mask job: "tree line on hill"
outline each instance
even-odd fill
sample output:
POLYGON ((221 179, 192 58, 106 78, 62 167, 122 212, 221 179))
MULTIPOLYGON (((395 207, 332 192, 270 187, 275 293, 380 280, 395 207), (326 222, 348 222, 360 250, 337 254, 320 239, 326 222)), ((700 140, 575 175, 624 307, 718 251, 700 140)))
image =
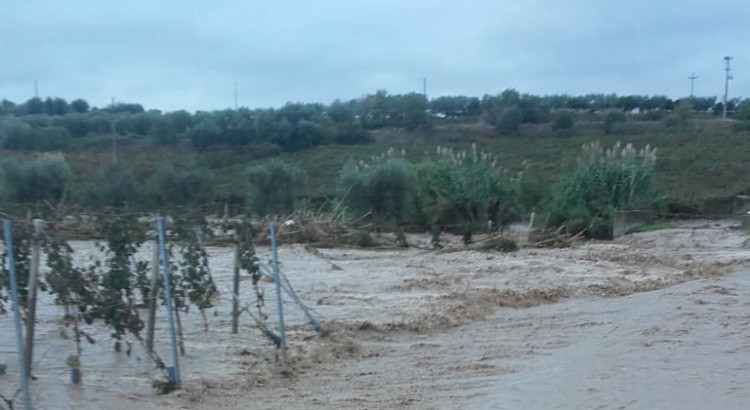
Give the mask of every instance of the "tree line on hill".
MULTIPOLYGON (((558 95, 538 96, 507 89, 498 94, 480 97, 444 96, 428 100, 422 93, 390 94, 383 90, 349 101, 336 100, 330 104, 310 103, 288 103, 279 108, 200 111, 192 113, 182 110, 163 113, 157 110, 147 110, 139 103, 118 103, 102 108, 91 107, 83 98, 68 102, 61 98, 32 98, 23 103, 17 104, 5 99, 0 102, 0 149, 37 151, 64 150, 74 146, 76 140, 115 135, 143 138, 156 145, 171 146, 187 140, 198 150, 218 145, 238 147, 250 144, 263 144, 288 152, 298 151, 322 144, 354 144, 367 142, 372 138, 369 131, 387 127, 411 129, 432 124, 442 118, 482 118, 486 123, 496 126, 500 134, 517 134, 520 125, 552 123, 554 129, 567 129, 573 127, 574 117, 583 113, 596 113, 605 123, 605 127, 624 120, 624 115, 637 115, 640 120, 661 120, 682 106, 689 107, 690 112, 721 114, 724 106, 713 97, 693 97, 677 100, 662 96, 591 94, 580 96, 558 95)), ((729 112, 737 119, 750 120, 750 100, 736 99, 728 102, 729 112)))

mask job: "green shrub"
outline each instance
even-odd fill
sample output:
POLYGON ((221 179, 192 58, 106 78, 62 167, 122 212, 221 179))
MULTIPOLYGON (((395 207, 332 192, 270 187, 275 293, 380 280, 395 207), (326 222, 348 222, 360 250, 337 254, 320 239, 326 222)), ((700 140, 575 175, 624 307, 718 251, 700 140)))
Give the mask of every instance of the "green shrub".
POLYGON ((502 110, 496 120, 498 131, 504 135, 511 135, 518 134, 520 126, 523 120, 523 112, 516 104, 502 110))
POLYGON ((422 212, 427 218, 430 224, 436 224, 452 226, 465 230, 467 225, 484 226, 487 221, 492 221, 501 226, 505 226, 515 218, 517 213, 518 196, 516 186, 517 181, 507 177, 496 158, 484 152, 479 152, 474 145, 471 153, 438 147, 438 157, 433 160, 426 160, 419 164, 416 171, 417 183, 417 193, 422 212))
POLYGON ((363 163, 357 163, 350 160, 339 173, 339 190, 346 203, 357 212, 364 214, 369 213, 376 225, 391 223, 398 223, 408 218, 412 212, 412 201, 414 182, 413 174, 407 162, 401 159, 392 158, 387 160, 370 165, 363 163))
POLYGON ((363 247, 363 248, 375 246, 375 243, 371 236, 369 231, 365 230, 359 230, 354 238, 354 244, 359 247, 363 247))
POLYGON ((72 172, 61 154, 45 154, 31 160, 26 160, 14 157, 8 158, 0 162, 4 177, 3 191, 7 200, 15 202, 34 202, 44 200, 59 201, 62 197, 72 172))
POLYGON ((626 119, 625 114, 620 110, 610 110, 605 113, 604 124, 604 134, 612 134, 615 130, 615 124, 624 123, 626 119))
POLYGON ((120 207, 132 205, 138 202, 139 194, 136 188, 136 182, 132 172, 117 163, 109 163, 100 168, 89 183, 86 189, 85 196, 85 201, 87 205, 96 207, 101 206, 120 207))
POLYGON ((166 163, 157 167, 154 177, 155 184, 162 202, 174 205, 199 205, 207 203, 212 199, 213 193, 213 175, 208 169, 195 165, 179 169, 175 167, 170 163, 166 163))
POLYGON ((575 172, 564 178, 558 185, 550 205, 550 222, 555 225, 565 225, 568 232, 573 233, 586 229, 589 236, 597 238, 610 238, 612 234, 612 223, 614 212, 619 210, 648 209, 652 208, 654 203, 654 190, 653 179, 656 150, 647 146, 639 151, 629 144, 623 147, 618 143, 606 152, 597 142, 584 146, 575 172))
POLYGON ((563 110, 555 113, 555 118, 553 122, 553 130, 557 131, 558 130, 564 130, 569 129, 573 127, 574 123, 573 113, 568 110, 563 110))
POLYGON ((667 129, 674 131, 682 131, 695 129, 696 125, 693 120, 694 114, 692 105, 688 100, 684 100, 679 102, 679 103, 672 113, 664 119, 664 123, 667 129))
POLYGON ((371 142, 372 138, 369 132, 357 123, 350 123, 348 124, 343 124, 339 125, 335 134, 335 142, 341 144, 352 145, 371 142))
POLYGON ((32 117, 28 117, 24 120, 20 120, 15 118, 10 118, 0 122, 0 142, 2 147, 6 149, 17 150, 26 150, 47 151, 67 148, 70 143, 71 136, 67 129, 59 126, 49 126, 49 122, 46 116, 37 116, 41 118, 32 117))
POLYGON ((152 122, 148 130, 148 135, 150 135, 154 144, 164 146, 168 146, 176 144, 178 140, 178 133, 176 128, 173 123, 162 118, 155 118, 152 122))
POLYGON ((192 141, 194 147, 198 149, 202 149, 219 143, 222 130, 212 119, 206 118, 196 125, 187 131, 187 135, 192 141))
POLYGON ((266 164, 248 167, 246 171, 249 188, 249 200, 251 211, 258 215, 290 213, 294 210, 295 201, 306 194, 306 177, 304 171, 292 165, 280 160, 272 160, 266 164))

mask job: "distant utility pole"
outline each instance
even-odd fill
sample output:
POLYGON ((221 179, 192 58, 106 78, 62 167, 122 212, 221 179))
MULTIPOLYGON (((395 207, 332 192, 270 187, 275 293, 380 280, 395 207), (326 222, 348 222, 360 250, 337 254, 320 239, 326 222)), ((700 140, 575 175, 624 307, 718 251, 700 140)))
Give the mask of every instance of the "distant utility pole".
POLYGON ((238 92, 237 83, 235 80, 234 85, 234 106, 235 112, 238 108, 238 92))
POLYGON ((425 76, 423 79, 423 94, 426 99, 427 97, 427 79, 425 76))
POLYGON ((38 98, 38 82, 35 78, 34 83, 34 97, 38 98))
POLYGON ((723 59, 726 65, 725 68, 725 91, 723 101, 723 113, 722 118, 726 120, 727 114, 728 92, 728 88, 729 80, 733 79, 731 74, 731 70, 730 63, 733 58, 732 56, 725 56, 723 59))
POLYGON ((688 78, 690 81, 690 97, 692 98, 694 95, 694 80, 698 78, 695 74, 696 73, 691 73, 691 74, 688 78))

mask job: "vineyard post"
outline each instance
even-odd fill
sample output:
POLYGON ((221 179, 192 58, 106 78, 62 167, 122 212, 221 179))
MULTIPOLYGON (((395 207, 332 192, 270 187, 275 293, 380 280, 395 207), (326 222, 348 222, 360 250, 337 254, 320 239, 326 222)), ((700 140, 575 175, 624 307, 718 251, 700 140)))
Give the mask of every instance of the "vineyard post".
POLYGON ((240 257, 240 247, 238 242, 235 246, 234 259, 233 284, 232 305, 232 334, 238 333, 239 304, 239 291, 240 257))
POLYGON ((275 227, 273 221, 270 221, 270 229, 273 261, 274 277, 276 292, 280 330, 280 334, 281 344, 280 342, 282 360, 286 360, 286 345, 284 321, 282 305, 281 286, 281 282, 278 264, 277 246, 276 243, 275 227))
MULTIPOLYGON (((194 227, 194 233, 198 244, 205 252, 205 248, 203 242, 201 229, 198 226, 194 227)), ((206 315, 205 308, 201 306, 199 309, 203 319, 204 323, 204 329, 206 332, 209 330, 208 321, 206 315)), ((206 266, 206 270, 211 280, 213 280, 210 268, 210 266, 207 261, 206 266)), ((207 250, 206 252, 206 258, 208 258, 207 250)))
POLYGON ((41 241, 43 230, 43 221, 39 219, 33 219, 33 228, 34 231, 31 258, 31 263, 28 282, 28 297, 26 325, 26 360, 28 375, 31 376, 32 371, 34 338, 36 313, 36 303, 40 263, 41 245, 41 241))
POLYGON ((20 378, 25 410, 31 410, 31 404, 28 383, 28 375, 26 366, 25 353, 23 339, 23 330, 20 315, 20 307, 18 293, 18 289, 13 252, 11 226, 11 222, 7 219, 3 221, 4 229, 5 245, 7 256, 7 261, 12 297, 17 344, 19 358, 20 374, 20 378))
POLYGON ((149 353, 153 353, 153 343, 155 323, 155 317, 158 298, 159 282, 159 257, 160 249, 158 239, 154 245, 152 264, 152 274, 148 298, 149 308, 147 322, 147 333, 146 346, 149 353))
POLYGON ((170 278, 165 241, 166 243, 163 218, 159 217, 157 220, 157 226, 159 238, 159 243, 162 266, 163 274, 163 282, 165 293, 167 311, 169 322, 174 371, 174 380, 170 380, 174 383, 174 389, 180 389, 180 377, 179 362, 176 339, 172 297, 170 281, 170 278))

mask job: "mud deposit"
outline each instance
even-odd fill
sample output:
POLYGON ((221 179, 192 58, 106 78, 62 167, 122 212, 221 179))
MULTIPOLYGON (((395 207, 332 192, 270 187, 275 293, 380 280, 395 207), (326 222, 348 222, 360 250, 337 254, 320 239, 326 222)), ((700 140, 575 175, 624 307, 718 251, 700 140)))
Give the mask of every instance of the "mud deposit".
MULTIPOLYGON (((302 245, 284 245, 280 251, 281 267, 299 294, 320 316, 326 331, 318 336, 291 302, 285 303, 290 359, 280 362, 276 348, 263 338, 249 317, 242 316, 239 335, 230 334, 231 249, 209 248, 211 267, 223 298, 209 312, 210 330, 205 332, 197 310, 182 316, 187 354, 181 358, 183 389, 168 395, 156 395, 150 383, 160 375, 135 343, 131 355, 113 352, 110 336, 104 327, 87 327, 98 343, 84 346, 83 386, 71 386, 64 359, 75 351, 72 332, 60 323, 62 312, 48 297, 40 300, 32 388, 34 409, 107 409, 380 408, 565 408, 705 408, 742 409, 750 402, 750 385, 742 382, 750 367, 750 249, 744 249, 745 233, 722 224, 694 224, 675 229, 627 236, 612 242, 591 242, 569 249, 526 249, 508 254, 453 250, 434 252, 427 249, 428 237, 409 236, 412 249, 396 250, 310 249, 302 245)), ((18 371, 12 316, 0 317, 0 362, 8 365, 7 375, 0 376, 0 393, 8 397, 17 386, 18 371)), ((158 313, 157 341, 159 354, 169 363, 167 324, 163 308, 158 313)), ((276 324, 272 284, 264 283, 269 323, 276 324)), ((97 256, 92 242, 76 242, 80 260, 97 256)), ((247 279, 240 284, 243 303, 254 304, 254 293, 247 279)), ((150 249, 143 247, 141 258, 149 261, 150 249)), ((261 260, 268 260, 268 249, 260 248, 261 260)))

